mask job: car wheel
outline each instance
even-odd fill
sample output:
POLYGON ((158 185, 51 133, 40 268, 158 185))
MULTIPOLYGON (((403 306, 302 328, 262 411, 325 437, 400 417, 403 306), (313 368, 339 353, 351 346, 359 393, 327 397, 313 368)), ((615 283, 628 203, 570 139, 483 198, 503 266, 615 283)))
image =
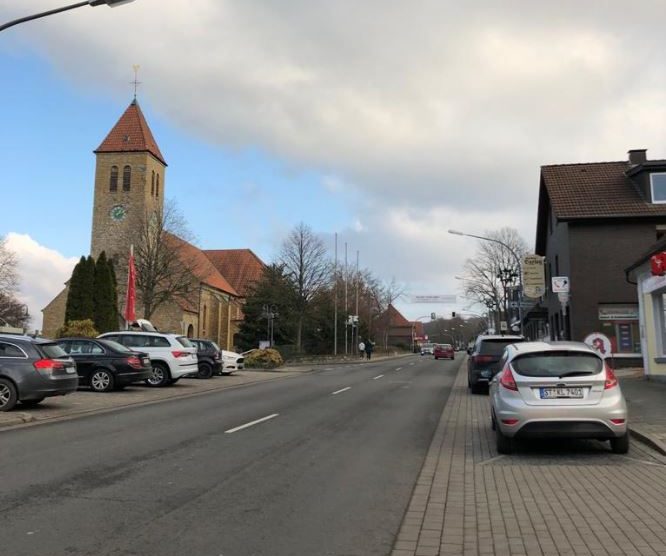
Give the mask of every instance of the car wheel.
POLYGON ((170 382, 170 374, 168 369, 166 365, 160 362, 153 362, 152 365, 152 376, 145 381, 146 384, 152 387, 162 387, 168 385, 170 382))
POLYGON ((33 407, 37 405, 42 402, 45 398, 38 398, 40 399, 23 400, 22 399, 21 404, 26 407, 33 407))
POLYGON ((624 436, 613 438, 610 441, 612 452, 618 454, 626 454, 629 449, 629 434, 628 432, 623 435, 624 436))
POLYGON ((108 371, 104 369, 96 369, 93 373, 90 379, 90 386, 93 391, 102 393, 111 391, 114 387, 114 378, 112 374, 108 371))
POLYGON ((6 379, 0 379, 0 411, 9 411, 16 405, 17 401, 17 392, 16 388, 12 382, 6 379))
POLYGON ((213 370, 211 365, 207 363, 201 363, 199 366, 198 370, 197 377, 201 379, 207 379, 211 378, 213 374, 213 370))
POLYGON ((495 432, 496 434, 496 449, 499 454, 511 454, 513 450, 513 439, 504 435, 501 431, 499 426, 496 426, 495 432))

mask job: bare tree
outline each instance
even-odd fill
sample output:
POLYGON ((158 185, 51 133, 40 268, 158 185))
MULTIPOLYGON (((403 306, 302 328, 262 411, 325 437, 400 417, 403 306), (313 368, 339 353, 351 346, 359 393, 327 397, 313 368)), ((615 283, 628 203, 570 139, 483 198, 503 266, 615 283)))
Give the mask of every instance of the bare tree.
POLYGON ((495 311, 496 321, 501 319, 501 312, 507 313, 507 302, 509 289, 517 284, 520 270, 512 251, 520 258, 528 252, 527 244, 514 228, 505 227, 499 230, 485 232, 485 236, 500 241, 509 246, 510 250, 498 243, 479 240, 475 255, 466 261, 464 267, 464 292, 466 297, 487 306, 490 310, 495 311))
POLYGON ((16 254, 8 248, 6 238, 0 237, 0 294, 9 295, 13 294, 16 290, 18 285, 17 260, 16 254))
POLYGON ((302 222, 293 229, 283 243, 279 257, 287 275, 295 290, 295 310, 297 315, 296 346, 298 351, 302 351, 303 323, 313 299, 329 285, 331 280, 331 264, 328 258, 327 250, 322 240, 314 234, 311 228, 302 222))
MULTIPOLYGON (((199 276, 204 269, 197 253, 190 249, 191 234, 184 218, 174 202, 168 200, 162 211, 144 215, 137 223, 125 242, 134 246, 137 296, 143 308, 143 318, 150 319, 159 308, 167 303, 178 302, 193 303, 198 291, 199 276)), ((122 275, 127 276, 126 260, 124 264, 122 275)), ((118 289, 124 293, 122 286, 118 289)))

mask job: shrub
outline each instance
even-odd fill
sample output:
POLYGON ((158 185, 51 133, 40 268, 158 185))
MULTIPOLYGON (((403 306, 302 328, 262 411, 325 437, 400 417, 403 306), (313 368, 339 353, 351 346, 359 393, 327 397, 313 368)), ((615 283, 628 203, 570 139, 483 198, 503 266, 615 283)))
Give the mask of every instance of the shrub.
POLYGON ((277 350, 268 348, 270 349, 258 349, 251 352, 245 359, 245 367, 265 368, 268 369, 282 366, 284 362, 283 358, 277 350))
POLYGON ((99 335, 99 332, 95 329, 94 322, 90 319, 86 319, 84 320, 76 320, 68 321, 64 326, 57 330, 56 335, 57 338, 70 337, 76 336, 77 337, 86 337, 93 338, 99 335))

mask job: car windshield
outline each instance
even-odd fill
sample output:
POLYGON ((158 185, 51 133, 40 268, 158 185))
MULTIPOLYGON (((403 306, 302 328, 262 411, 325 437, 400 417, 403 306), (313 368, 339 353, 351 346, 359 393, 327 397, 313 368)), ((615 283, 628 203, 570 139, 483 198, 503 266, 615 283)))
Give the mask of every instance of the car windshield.
POLYGON ((180 336, 175 339, 184 347, 191 348, 191 347, 195 347, 189 339, 183 336, 180 336))
POLYGON ((55 343, 48 343, 44 344, 40 344, 39 347, 46 357, 52 359, 68 357, 68 355, 63 348, 59 345, 55 343))
POLYGON ((603 369, 603 361, 595 354, 570 351, 558 351, 556 352, 543 352, 526 354, 516 357, 511 363, 513 370, 522 376, 537 377, 548 377, 581 376, 597 374, 603 369))
POLYGON ((513 338, 511 339, 488 339, 481 342, 479 353, 483 355, 487 355, 499 357, 503 351, 506 346, 515 343, 522 342, 522 339, 517 339, 513 338))
POLYGON ((133 351, 125 346, 115 341, 109 340, 105 340, 104 339, 103 344, 113 349, 118 352, 127 353, 133 353, 133 351))

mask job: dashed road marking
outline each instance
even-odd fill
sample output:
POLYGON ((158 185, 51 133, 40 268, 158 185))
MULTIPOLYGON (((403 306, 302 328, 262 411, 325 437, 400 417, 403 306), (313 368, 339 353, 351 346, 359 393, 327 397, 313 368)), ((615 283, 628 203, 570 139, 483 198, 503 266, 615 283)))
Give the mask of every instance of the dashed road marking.
POLYGON ((351 389, 351 387, 347 387, 343 388, 334 392, 332 392, 332 395, 336 395, 340 393, 344 392, 351 389))
POLYGON ((272 414, 267 416, 248 423, 242 425, 225 431, 228 434, 237 432, 255 425, 269 420, 275 418, 280 414, 272 414))
POLYGON ((385 376, 382 374, 379 375, 373 378, 373 380, 377 380, 385 376))

